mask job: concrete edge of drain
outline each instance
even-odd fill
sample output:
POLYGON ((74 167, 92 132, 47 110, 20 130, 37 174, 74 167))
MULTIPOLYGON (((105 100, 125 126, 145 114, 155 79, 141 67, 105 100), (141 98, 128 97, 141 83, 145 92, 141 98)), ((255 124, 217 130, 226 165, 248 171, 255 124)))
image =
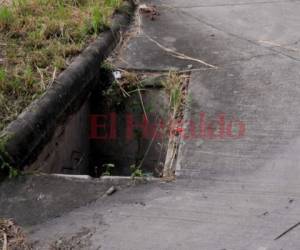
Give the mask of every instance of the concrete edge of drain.
MULTIPOLYGON (((177 150, 176 161, 174 164, 175 178, 178 179, 181 177, 181 167, 183 155, 183 148, 185 144, 184 140, 179 140, 177 146, 177 150)), ((190 124, 189 123, 190 119, 191 121, 191 109, 187 107, 185 107, 183 111, 183 122, 184 120, 183 126, 183 130, 186 131, 187 131, 190 124)), ((191 89, 189 85, 188 89, 187 96, 191 96, 191 89)))
MULTIPOLYGON (((181 147, 182 141, 180 137, 176 136, 168 139, 172 141, 169 141, 167 150, 166 157, 163 169, 163 176, 166 178, 176 178, 178 170, 178 166, 180 165, 179 161, 181 157, 181 147)), ((167 75, 163 74, 161 75, 147 78, 141 81, 141 85, 145 88, 150 88, 148 89, 154 88, 159 89, 164 87, 163 81, 167 80, 167 75)), ((184 120, 183 118, 184 121, 187 115, 187 110, 188 109, 184 108, 184 120)), ((185 129, 187 129, 188 124, 184 124, 185 129)))
POLYGON ((50 139, 58 123, 62 122, 80 106, 79 102, 85 99, 89 94, 92 87, 92 80, 96 78, 102 61, 109 56, 120 40, 121 32, 127 28, 134 14, 135 4, 133 0, 126 0, 118 11, 116 12, 112 19, 111 29, 100 34, 99 38, 87 47, 71 64, 66 70, 61 73, 55 81, 55 84, 49 89, 38 99, 32 103, 19 115, 17 119, 11 122, 4 130, 0 132, 1 143, 3 148, 0 152, 0 167, 5 162, 18 169, 21 169, 35 159, 43 147, 50 139))
POLYGON ((71 180, 76 180, 89 181, 100 182, 116 184, 123 183, 129 183, 133 182, 138 183, 146 183, 159 182, 163 182, 163 179, 159 178, 151 177, 137 177, 133 178, 129 176, 105 176, 98 178, 94 178, 88 175, 76 175, 56 174, 49 174, 49 176, 71 180))

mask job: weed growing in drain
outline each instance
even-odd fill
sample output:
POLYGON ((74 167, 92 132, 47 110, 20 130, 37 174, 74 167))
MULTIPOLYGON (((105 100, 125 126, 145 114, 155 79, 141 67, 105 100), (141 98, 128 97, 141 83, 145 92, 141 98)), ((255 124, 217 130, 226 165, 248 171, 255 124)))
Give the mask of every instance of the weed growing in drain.
POLYGON ((134 164, 130 166, 131 173, 131 177, 133 178, 138 177, 144 177, 144 174, 141 168, 141 166, 137 166, 134 164))
POLYGON ((179 113, 180 109, 181 109, 185 99, 185 95, 183 81, 183 76, 174 71, 170 71, 167 77, 162 83, 169 97, 169 104, 171 115, 171 119, 175 119, 179 113))
POLYGON ((122 0, 13 0, 10 5, 0 5, 0 90, 1 94, 0 99, 0 131, 8 123, 12 120, 34 99, 41 95, 44 91, 52 85, 56 76, 67 67, 72 58, 78 54, 90 41, 94 40, 99 33, 110 25, 110 17, 115 9, 120 7, 122 0))
POLYGON ((115 167, 115 165, 113 164, 103 164, 102 166, 105 170, 102 174, 102 176, 111 176, 112 174, 112 172, 115 167))

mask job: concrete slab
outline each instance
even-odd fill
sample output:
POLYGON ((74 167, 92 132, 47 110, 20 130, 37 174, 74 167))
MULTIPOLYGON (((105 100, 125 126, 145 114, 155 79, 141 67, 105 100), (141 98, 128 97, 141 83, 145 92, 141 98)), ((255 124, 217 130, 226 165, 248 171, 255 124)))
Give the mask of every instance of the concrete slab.
POLYGON ((99 201, 88 206, 72 212, 62 218, 58 218, 33 228, 29 231, 32 239, 36 241, 36 249, 48 249, 48 245, 68 242, 75 237, 77 244, 85 244, 84 249, 122 249, 126 250, 139 249, 151 250, 156 249, 223 249, 260 250, 264 249, 273 250, 290 249, 297 250, 300 243, 298 235, 300 229, 296 229, 278 241, 273 239, 294 224, 299 218, 299 201, 300 195, 298 191, 288 192, 275 183, 265 182, 259 180, 245 179, 211 181, 207 180, 200 181, 179 182, 171 184, 151 184, 144 186, 134 187, 115 194, 107 199, 104 203, 99 201), (85 229, 89 229, 88 237, 78 237, 78 233, 85 229))
POLYGON ((156 5, 161 15, 153 21, 146 17, 142 17, 141 32, 140 34, 131 38, 128 43, 122 50, 120 54, 121 59, 116 61, 117 66, 125 68, 144 70, 186 69, 190 64, 195 68, 208 68, 202 64, 192 60, 185 60, 177 58, 163 48, 170 49, 177 52, 206 62, 220 67, 224 64, 240 60, 246 60, 252 57, 275 53, 250 41, 236 37, 212 26, 201 22, 190 13, 190 10, 183 10, 179 8, 172 8, 172 5, 168 5, 164 2, 159 1, 156 5), (235 46, 230 46, 234 43, 235 46))
MULTIPOLYGON (((222 69, 212 72, 193 73, 190 85, 190 93, 191 105, 186 114, 187 122, 193 121, 197 126, 197 135, 182 141, 180 162, 178 164, 178 175, 201 176, 213 177, 222 174, 231 176, 245 173, 249 174, 253 171, 260 169, 280 158, 284 158, 286 162, 281 162, 283 168, 292 172, 298 171, 298 144, 297 139, 300 135, 299 104, 300 89, 298 82, 300 75, 297 62, 280 55, 281 56, 267 56, 229 65, 222 69), (220 131, 214 131, 215 138, 209 138, 208 129, 211 122, 215 124, 214 130, 220 129, 218 121, 218 115, 224 113, 226 126, 232 121, 235 121, 236 128, 239 129, 237 121, 242 121, 245 125, 245 133, 240 139, 232 138, 225 134, 224 138, 220 138, 220 131), (206 113, 206 136, 200 136, 200 112, 206 113)), ((192 130, 187 127, 187 135, 192 130)), ((237 136, 238 131, 232 133, 237 136)))
POLYGON ((42 175, 32 176, 21 176, 15 179, 3 182, 0 186, 0 218, 12 218, 19 224, 25 227, 29 227, 63 215, 79 207, 84 206, 102 197, 109 188, 113 186, 120 189, 129 185, 133 182, 128 179, 107 179, 103 180, 95 179, 81 179, 68 176, 42 175))
MULTIPOLYGON (((209 249, 259 249, 299 249, 299 228, 279 240, 273 240, 281 233, 298 222, 299 206, 296 201, 298 197, 300 169, 298 165, 299 160, 299 103, 300 91, 298 82, 299 76, 299 53, 298 48, 299 30, 298 13, 300 5, 298 1, 209 1, 171 1, 154 1, 158 7, 163 9, 162 16, 150 24, 144 21, 144 31, 162 44, 217 65, 219 69, 193 73, 189 90, 191 102, 186 114, 186 121, 199 119, 199 112, 205 112, 207 120, 214 121, 211 126, 215 134, 221 131, 216 120, 218 114, 225 113, 227 122, 236 119, 243 121, 246 127, 245 135, 238 139, 228 139, 191 138, 183 140, 180 148, 177 175, 183 179, 176 184, 175 191, 169 187, 168 196, 164 196, 162 191, 155 190, 155 200, 143 195, 149 203, 143 210, 122 207, 114 214, 115 221, 109 221, 109 226, 100 242, 108 249, 209 249), (130 228, 125 237, 121 233, 123 227, 130 228), (106 241, 115 234, 118 242, 106 241), (127 216, 116 218, 115 215, 122 212, 127 216)), ((172 65, 163 55, 163 67, 155 61, 161 62, 158 52, 145 59, 136 51, 142 51, 143 46, 139 42, 143 37, 131 40, 128 47, 133 56, 123 56, 131 62, 131 67, 146 67, 163 68, 172 65)), ((171 61, 179 68, 187 67, 183 62, 171 61)), ((151 46, 147 44, 145 51, 151 46)))

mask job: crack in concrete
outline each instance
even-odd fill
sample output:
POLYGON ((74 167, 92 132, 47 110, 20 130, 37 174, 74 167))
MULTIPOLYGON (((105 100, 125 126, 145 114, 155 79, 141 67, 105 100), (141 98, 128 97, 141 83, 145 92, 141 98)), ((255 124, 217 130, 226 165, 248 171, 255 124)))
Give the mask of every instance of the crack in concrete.
POLYGON ((279 51, 273 48, 267 47, 262 45, 258 42, 252 40, 238 35, 231 32, 226 31, 219 27, 206 21, 187 12, 183 10, 177 9, 177 11, 178 11, 184 15, 197 21, 209 27, 224 33, 230 36, 240 40, 245 41, 249 43, 258 47, 260 47, 277 54, 277 55, 281 55, 290 59, 297 62, 300 62, 300 58, 297 58, 293 56, 287 54, 281 51, 279 51))
POLYGON ((270 41, 264 40, 259 40, 258 43, 269 45, 272 47, 276 48, 280 48, 287 51, 294 52, 298 52, 299 54, 300 50, 300 49, 292 47, 290 46, 294 44, 295 43, 289 44, 281 44, 270 41))
POLYGON ((231 62, 230 65, 232 65, 240 62, 244 62, 251 61, 251 60, 265 57, 274 56, 278 56, 278 54, 276 53, 270 53, 266 54, 261 54, 252 56, 239 59, 229 61, 231 62))
POLYGON ((167 47, 166 47, 160 43, 155 40, 144 32, 144 36, 149 40, 155 44, 161 49, 169 54, 169 55, 179 59, 184 60, 193 61, 209 67, 215 69, 217 69, 217 67, 204 61, 197 58, 193 57, 187 55, 174 50, 167 47))

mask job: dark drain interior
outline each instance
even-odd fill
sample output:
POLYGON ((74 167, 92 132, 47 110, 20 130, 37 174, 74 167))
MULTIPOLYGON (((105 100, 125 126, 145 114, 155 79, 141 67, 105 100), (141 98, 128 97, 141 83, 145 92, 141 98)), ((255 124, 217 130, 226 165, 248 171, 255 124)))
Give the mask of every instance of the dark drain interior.
POLYGON ((176 127, 182 116, 182 108, 184 104, 184 98, 187 88, 188 77, 175 72, 165 73, 139 73, 123 71, 117 74, 107 69, 100 74, 101 81, 98 77, 93 83, 94 88, 90 95, 82 101, 82 105, 77 109, 56 127, 50 140, 43 147, 35 161, 24 170, 29 172, 56 173, 74 175, 90 175, 94 177, 99 177, 104 175, 121 176, 152 176, 156 177, 165 176, 172 176, 178 142, 176 140, 178 130, 173 128, 173 121, 176 127), (122 78, 118 78, 118 74, 122 74, 122 78))
POLYGON ((135 86, 126 90, 122 89, 116 82, 112 82, 112 77, 109 77, 112 87, 102 90, 95 91, 91 97, 90 134, 90 163, 89 174, 95 177, 103 175, 134 176, 151 176, 158 177, 162 175, 168 144, 168 136, 166 128, 167 123, 166 119, 169 113, 169 100, 163 88, 159 87, 159 78, 153 78, 150 85, 148 80, 143 85, 135 86))

